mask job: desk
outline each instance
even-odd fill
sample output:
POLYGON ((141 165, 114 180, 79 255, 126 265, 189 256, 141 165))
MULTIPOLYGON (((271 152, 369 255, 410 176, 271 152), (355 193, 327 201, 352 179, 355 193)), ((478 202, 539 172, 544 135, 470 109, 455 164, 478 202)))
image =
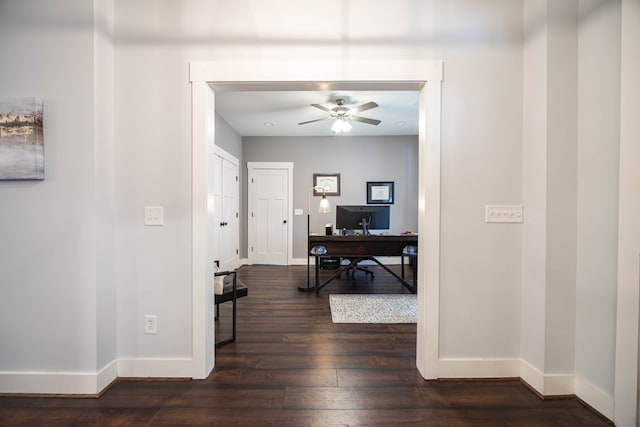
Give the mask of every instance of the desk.
POLYGON ((418 246, 418 235, 371 235, 367 236, 359 235, 344 236, 340 235, 336 236, 310 235, 308 239, 308 252, 315 246, 324 246, 327 251, 326 255, 316 255, 316 264, 315 268, 316 284, 315 288, 317 292, 345 270, 363 260, 372 260, 396 278, 414 294, 417 290, 417 283, 411 284, 391 270, 374 257, 379 256, 403 256, 403 248, 407 246, 418 246), (319 284, 319 259, 323 256, 352 258, 351 265, 342 267, 323 282, 319 284))

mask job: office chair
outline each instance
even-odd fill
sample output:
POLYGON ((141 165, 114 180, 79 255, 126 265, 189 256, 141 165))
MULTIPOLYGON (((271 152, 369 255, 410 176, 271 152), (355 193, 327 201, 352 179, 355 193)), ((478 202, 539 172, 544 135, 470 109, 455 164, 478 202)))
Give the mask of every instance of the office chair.
POLYGON ((350 266, 346 270, 347 273, 351 273, 352 280, 356 279, 355 275, 357 271, 361 271, 365 273, 365 276, 369 275, 371 280, 373 280, 375 276, 373 272, 367 267, 364 267, 357 265, 362 261, 368 260, 370 258, 348 258, 350 262, 350 266))

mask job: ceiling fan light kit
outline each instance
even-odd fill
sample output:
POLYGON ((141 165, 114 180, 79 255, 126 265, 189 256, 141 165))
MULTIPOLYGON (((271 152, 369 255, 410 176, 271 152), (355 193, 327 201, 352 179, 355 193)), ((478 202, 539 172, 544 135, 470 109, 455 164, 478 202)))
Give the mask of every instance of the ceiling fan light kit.
POLYGON ((372 125, 377 125, 382 121, 353 115, 357 113, 378 107, 378 104, 374 102, 369 102, 353 108, 344 107, 345 100, 343 98, 339 98, 334 101, 338 105, 332 108, 328 108, 319 104, 310 104, 314 107, 329 113, 329 116, 320 119, 316 119, 299 123, 297 124, 302 125, 329 119, 334 119, 336 122, 332 125, 331 129, 334 134, 337 134, 351 130, 352 126, 348 121, 356 121, 372 125))
POLYGON ((338 118, 334 123, 331 128, 331 129, 334 134, 338 134, 344 132, 350 131, 352 129, 352 125, 345 120, 341 118, 338 118))

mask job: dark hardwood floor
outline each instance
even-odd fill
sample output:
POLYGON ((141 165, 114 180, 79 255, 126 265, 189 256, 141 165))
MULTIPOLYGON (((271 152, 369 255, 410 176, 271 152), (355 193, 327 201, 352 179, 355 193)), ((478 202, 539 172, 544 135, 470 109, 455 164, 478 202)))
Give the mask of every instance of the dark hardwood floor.
MULTIPOLYGON (((359 272, 355 281, 347 277, 331 283, 318 294, 297 291, 297 286, 306 284, 306 267, 244 266, 237 275, 249 286, 249 296, 239 300, 238 340, 216 350, 216 368, 207 380, 134 381, 120 380, 99 398, 23 397, 0 397, 0 426, 7 426, 193 426, 197 425, 236 426, 611 426, 608 422, 575 399, 542 401, 518 380, 488 381, 424 381, 415 367, 416 324, 332 324, 328 301, 329 293, 409 293, 378 267, 372 267, 376 274, 373 282, 359 272)), ((230 304, 221 307, 220 333, 226 334, 230 304)))

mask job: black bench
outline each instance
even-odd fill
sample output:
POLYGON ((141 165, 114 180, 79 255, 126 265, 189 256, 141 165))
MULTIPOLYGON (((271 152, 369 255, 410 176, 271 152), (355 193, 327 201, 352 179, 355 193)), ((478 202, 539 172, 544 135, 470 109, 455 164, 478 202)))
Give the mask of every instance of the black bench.
POLYGON ((225 276, 223 290, 222 294, 215 294, 215 300, 216 310, 215 319, 219 319, 219 304, 231 301, 233 303, 232 310, 232 336, 218 341, 215 343, 216 347, 220 346, 227 343, 235 341, 236 337, 236 305, 237 299, 248 295, 248 289, 246 285, 236 277, 236 271, 223 271, 214 273, 216 277, 221 276, 225 276))

